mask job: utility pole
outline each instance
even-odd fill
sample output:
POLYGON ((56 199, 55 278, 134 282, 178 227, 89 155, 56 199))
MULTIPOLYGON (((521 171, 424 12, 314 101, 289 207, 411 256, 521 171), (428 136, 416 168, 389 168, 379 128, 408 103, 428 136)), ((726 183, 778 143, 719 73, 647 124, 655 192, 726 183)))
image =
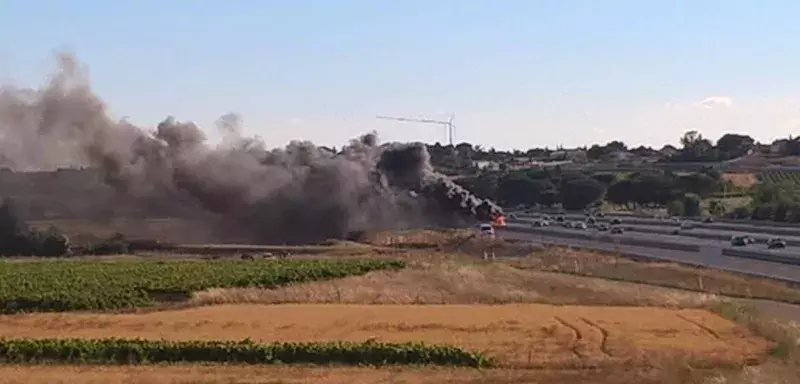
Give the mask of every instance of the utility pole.
POLYGON ((454 118, 454 114, 452 114, 449 119, 445 121, 429 119, 418 119, 402 117, 376 116, 379 119, 390 120, 406 122, 411 122, 429 124, 433 124, 440 125, 445 127, 445 132, 447 136, 450 146, 454 146, 455 126, 453 122, 454 118))

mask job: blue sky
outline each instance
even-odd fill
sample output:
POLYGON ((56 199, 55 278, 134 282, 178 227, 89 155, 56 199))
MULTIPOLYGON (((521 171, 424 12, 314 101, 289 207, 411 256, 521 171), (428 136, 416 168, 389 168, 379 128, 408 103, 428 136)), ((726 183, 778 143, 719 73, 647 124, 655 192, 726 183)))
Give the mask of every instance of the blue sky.
POLYGON ((727 0, 617 1, 564 0, 560 1, 408 0, 404 1, 330 0, 196 1, 0 0, 0 81, 19 86, 40 86, 54 67, 54 51, 69 49, 89 68, 94 87, 117 117, 127 116, 135 123, 151 127, 167 115, 197 122, 213 136, 215 118, 227 112, 241 113, 248 133, 261 135, 272 146, 294 139, 307 139, 324 144, 341 144, 360 133, 374 129, 386 140, 444 140, 443 131, 437 127, 375 120, 376 115, 441 118, 455 112, 458 140, 500 148, 589 144, 616 139, 654 145, 677 141, 682 132, 695 128, 713 139, 729 131, 748 133, 763 141, 800 132, 800 54, 795 45, 800 32, 800 2, 727 0))

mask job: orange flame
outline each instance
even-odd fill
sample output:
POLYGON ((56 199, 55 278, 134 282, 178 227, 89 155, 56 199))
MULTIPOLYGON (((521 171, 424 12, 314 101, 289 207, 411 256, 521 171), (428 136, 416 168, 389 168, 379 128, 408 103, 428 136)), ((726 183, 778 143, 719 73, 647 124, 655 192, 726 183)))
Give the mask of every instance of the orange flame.
POLYGON ((501 215, 499 215, 493 220, 492 225, 496 227, 506 227, 506 221, 505 216, 501 215))

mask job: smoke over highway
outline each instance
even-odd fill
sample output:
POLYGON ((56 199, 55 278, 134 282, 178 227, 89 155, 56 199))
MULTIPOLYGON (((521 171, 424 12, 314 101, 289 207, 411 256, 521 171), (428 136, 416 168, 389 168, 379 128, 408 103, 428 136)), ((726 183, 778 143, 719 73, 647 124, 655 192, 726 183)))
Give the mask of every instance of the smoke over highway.
POLYGON ((222 116, 217 123, 223 139, 219 145, 208 145, 204 132, 197 125, 167 118, 152 131, 110 118, 105 104, 92 90, 89 80, 73 56, 60 55, 58 70, 45 87, 38 89, 0 88, 0 165, 19 171, 42 170, 81 166, 100 169, 106 182, 122 195, 161 205, 191 206, 208 213, 219 230, 252 242, 271 243, 298 243, 345 236, 349 231, 398 228, 432 224, 446 224, 462 218, 489 220, 503 213, 493 202, 480 199, 433 170, 425 145, 418 143, 379 143, 375 133, 364 134, 336 153, 306 141, 291 142, 283 148, 269 149, 260 139, 242 136, 241 119, 233 114, 222 116))

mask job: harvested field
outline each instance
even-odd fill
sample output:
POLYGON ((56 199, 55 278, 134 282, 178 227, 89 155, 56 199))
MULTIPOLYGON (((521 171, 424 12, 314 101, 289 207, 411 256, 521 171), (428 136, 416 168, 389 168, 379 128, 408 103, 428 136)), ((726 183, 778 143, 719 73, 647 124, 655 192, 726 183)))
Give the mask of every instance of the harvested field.
POLYGON ((372 340, 388 342, 421 341, 437 344, 450 344, 486 353, 499 359, 501 364, 516 367, 572 368, 601 365, 647 365, 655 361, 686 359, 694 365, 708 365, 754 363, 765 358, 771 343, 753 336, 745 329, 708 311, 655 308, 562 306, 527 304, 489 306, 473 305, 436 305, 418 306, 396 305, 298 305, 273 306, 257 305, 229 305, 140 314, 40 314, 0 316, 0 337, 17 338, 105 338, 116 337, 177 340, 252 339, 256 341, 315 341, 334 340, 357 341, 372 340))
POLYGON ((735 187, 740 188, 749 188, 758 183, 758 178, 756 174, 752 173, 726 173, 722 175, 722 179, 731 182, 735 187))
POLYGON ((702 293, 588 277, 516 268, 501 262, 465 262, 459 259, 420 261, 433 258, 432 254, 417 252, 409 255, 408 259, 411 266, 397 271, 374 271, 361 276, 353 276, 329 281, 294 284, 273 289, 251 288, 214 288, 194 293, 185 305, 191 306, 248 303, 255 304, 311 303, 360 304, 496 304, 529 303, 630 306, 699 307, 718 301, 716 296, 702 293))
POLYGON ((122 367, 92 366, 0 366, 0 383, 51 384, 87 384, 110 383, 141 384, 215 383, 308 384, 460 384, 535 384, 548 383, 571 384, 602 383, 627 384, 660 384, 664 382, 662 372, 658 370, 508 370, 494 369, 490 370, 421 368, 373 369, 369 368, 226 366, 126 366, 122 367))

